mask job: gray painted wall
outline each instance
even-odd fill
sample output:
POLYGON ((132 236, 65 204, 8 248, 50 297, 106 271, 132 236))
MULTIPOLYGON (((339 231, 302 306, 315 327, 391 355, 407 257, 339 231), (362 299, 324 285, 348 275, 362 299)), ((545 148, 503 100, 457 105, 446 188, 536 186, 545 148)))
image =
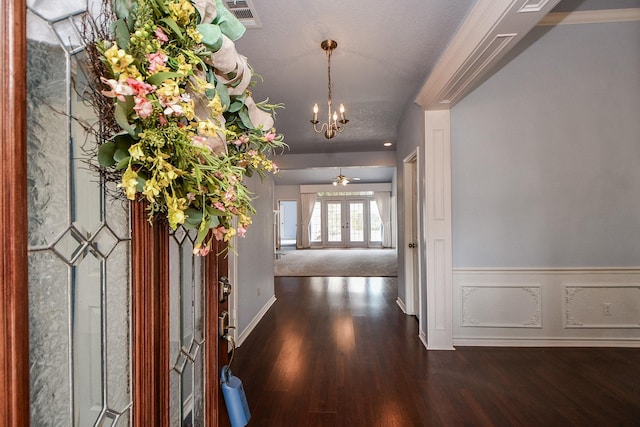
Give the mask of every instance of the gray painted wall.
POLYGON ((238 256, 237 260, 238 272, 235 288, 237 292, 237 316, 238 322, 237 329, 241 334, 259 312, 274 295, 274 242, 273 209, 274 185, 272 179, 267 177, 261 182, 259 177, 255 176, 246 180, 247 188, 257 196, 253 203, 257 212, 252 218, 253 222, 244 238, 235 239, 238 256))
POLYGON ((530 45, 452 109, 451 123, 452 147, 453 267, 640 267, 640 22, 629 23, 570 25, 534 29, 523 42, 530 45))

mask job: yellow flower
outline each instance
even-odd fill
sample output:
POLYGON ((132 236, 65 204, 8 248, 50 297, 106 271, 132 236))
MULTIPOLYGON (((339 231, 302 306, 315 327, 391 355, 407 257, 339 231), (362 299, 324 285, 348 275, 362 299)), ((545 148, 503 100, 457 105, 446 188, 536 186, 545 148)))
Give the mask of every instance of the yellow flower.
POLYGON ((192 99, 188 99, 188 101, 180 104, 182 108, 182 112, 185 117, 189 120, 193 120, 195 117, 194 105, 194 101, 192 99))
POLYGON ((180 25, 185 26, 189 23, 191 15, 195 13, 195 9, 194 8, 189 0, 181 0, 176 3, 170 3, 168 6, 170 13, 171 17, 180 25))
POLYGON ((115 42, 110 49, 105 51, 104 55, 111 67, 113 72, 116 74, 126 71, 128 66, 133 62, 133 57, 126 53, 125 49, 119 49, 117 44, 115 42))
POLYGON ((149 201, 152 202, 156 199, 154 198, 159 195, 160 191, 157 181, 153 178, 146 181, 142 192, 149 201))
POLYGON ((205 120, 207 121, 202 121, 198 122, 198 132, 200 135, 211 136, 216 136, 216 131, 218 130, 218 126, 211 121, 209 120, 205 120))
POLYGON ((181 198, 173 197, 167 194, 166 197, 167 206, 168 210, 167 217, 169 224, 172 229, 176 229, 178 224, 183 224, 186 218, 184 211, 187 207, 187 202, 185 198, 181 198))
POLYGON ((178 65, 178 69, 177 71, 182 74, 187 75, 191 73, 192 69, 192 65, 186 62, 184 55, 180 54, 177 58, 178 65))
POLYGON ((140 143, 137 143, 129 147, 128 151, 131 156, 134 160, 144 160, 145 156, 140 143))
POLYGON ((216 93, 213 99, 209 102, 207 106, 211 111, 211 113, 210 113, 212 117, 216 117, 223 113, 224 112, 224 108, 222 105, 221 100, 218 94, 219 93, 216 93))
POLYGON ((121 183, 116 186, 119 188, 124 188, 126 195, 127 199, 131 200, 135 200, 136 189, 138 182, 138 176, 136 172, 132 170, 130 165, 123 174, 121 183))
POLYGON ((162 87, 158 88, 156 92, 158 95, 166 98, 170 98, 179 95, 180 91, 179 85, 176 81, 171 79, 167 79, 162 83, 162 87))
POLYGON ((201 42, 203 37, 195 28, 189 27, 187 29, 187 34, 195 43, 199 43, 201 42))

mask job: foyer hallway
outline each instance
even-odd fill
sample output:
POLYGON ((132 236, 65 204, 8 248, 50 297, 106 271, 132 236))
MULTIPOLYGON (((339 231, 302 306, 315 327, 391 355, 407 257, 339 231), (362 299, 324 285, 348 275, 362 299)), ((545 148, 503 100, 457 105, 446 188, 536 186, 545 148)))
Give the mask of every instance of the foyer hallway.
POLYGON ((637 426, 640 419, 640 349, 516 348, 458 347, 456 351, 427 351, 418 339, 418 325, 415 318, 404 315, 395 303, 397 280, 393 278, 279 277, 276 281, 276 302, 237 352, 232 369, 243 381, 252 415, 249 427, 266 426, 347 426, 351 427, 442 426, 637 426))

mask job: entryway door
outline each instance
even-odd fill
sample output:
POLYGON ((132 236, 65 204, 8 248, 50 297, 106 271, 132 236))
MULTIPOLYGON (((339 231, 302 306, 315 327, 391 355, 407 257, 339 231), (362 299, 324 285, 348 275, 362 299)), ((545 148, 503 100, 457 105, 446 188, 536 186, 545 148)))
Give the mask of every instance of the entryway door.
MULTIPOLYGON (((32 425, 79 426, 156 426, 225 425, 229 423, 220 398, 219 373, 227 358, 227 342, 219 338, 218 320, 228 308, 217 291, 228 271, 226 257, 194 257, 195 235, 182 229, 170 233, 165 222, 149 225, 144 205, 126 202, 110 196, 119 192, 114 183, 105 182, 87 162, 95 153, 96 142, 85 126, 97 128, 97 120, 86 98, 88 92, 82 31, 88 5, 80 11, 74 2, 67 11, 63 3, 32 2, 22 26, 29 29, 24 51, 13 54, 27 61, 27 176, 13 176, 28 182, 28 191, 15 196, 27 198, 28 210, 14 214, 28 216, 28 271, 28 301, 29 370, 30 398, 26 405, 32 425)), ((215 247, 213 254, 225 248, 215 247)))

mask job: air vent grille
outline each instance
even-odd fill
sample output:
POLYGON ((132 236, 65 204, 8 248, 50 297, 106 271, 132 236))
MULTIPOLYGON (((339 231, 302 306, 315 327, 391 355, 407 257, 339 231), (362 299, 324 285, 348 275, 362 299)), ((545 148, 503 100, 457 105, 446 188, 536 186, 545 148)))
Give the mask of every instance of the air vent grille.
POLYGON ((262 27, 256 13, 255 12, 255 8, 250 0, 225 0, 224 2, 228 10, 241 22, 248 28, 262 27))

